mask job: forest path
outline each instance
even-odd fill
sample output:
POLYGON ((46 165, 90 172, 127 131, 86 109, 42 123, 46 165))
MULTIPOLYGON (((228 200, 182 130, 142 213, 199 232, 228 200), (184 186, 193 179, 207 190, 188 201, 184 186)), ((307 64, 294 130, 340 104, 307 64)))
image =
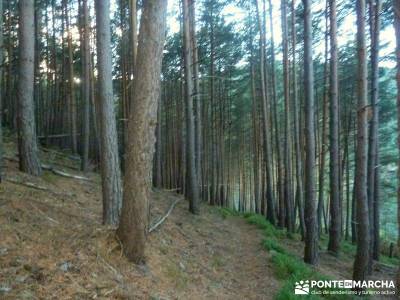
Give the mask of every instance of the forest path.
MULTIPOLYGON (((7 159, 5 167, 6 180, 0 186, 0 299, 272 299, 281 284, 275 279, 269 264, 268 253, 262 249, 261 242, 263 237, 261 231, 248 224, 241 218, 223 217, 216 208, 203 204, 199 217, 188 213, 188 203, 174 192, 154 191, 151 203, 151 217, 152 223, 165 213, 177 197, 181 199, 167 220, 154 232, 150 234, 147 249, 147 265, 137 266, 127 261, 122 254, 120 244, 115 235, 115 230, 101 225, 101 189, 99 176, 94 173, 85 174, 90 178, 90 182, 62 177, 46 171, 40 179, 18 172, 16 159, 7 159), (30 183, 48 190, 39 190, 22 184, 30 183)), ((51 160, 64 170, 77 175, 83 175, 72 168, 78 162, 68 159, 56 160, 52 154, 51 160)), ((7 155, 15 157, 15 146, 5 145, 10 148, 7 155)), ((42 161, 50 163, 48 154, 42 152, 42 161)))

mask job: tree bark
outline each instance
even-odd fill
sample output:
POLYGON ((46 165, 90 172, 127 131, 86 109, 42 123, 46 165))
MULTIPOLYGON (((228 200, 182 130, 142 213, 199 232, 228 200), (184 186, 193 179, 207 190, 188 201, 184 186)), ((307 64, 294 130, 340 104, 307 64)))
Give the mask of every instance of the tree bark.
POLYGON ((306 154, 305 171, 305 222, 306 228, 304 262, 314 265, 318 263, 318 233, 316 219, 315 183, 315 176, 314 172, 315 168, 315 146, 314 123, 314 79, 312 53, 312 27, 311 0, 303 0, 304 10, 304 70, 305 108, 305 150, 306 154))
POLYGON ((185 95, 186 103, 185 107, 186 127, 186 144, 187 142, 186 150, 187 156, 186 171, 187 195, 189 199, 189 211, 194 214, 199 214, 200 210, 199 203, 199 197, 198 174, 196 167, 195 131, 194 113, 193 106, 193 97, 194 93, 192 71, 192 53, 191 36, 189 12, 189 0, 182 0, 183 14, 183 28, 184 32, 183 36, 184 48, 184 62, 185 84, 185 95))
POLYGON ((290 99, 289 70, 288 37, 287 7, 287 0, 281 0, 282 22, 282 36, 283 58, 283 84, 285 108, 285 122, 284 129, 285 127, 284 142, 284 190, 286 225, 288 232, 294 232, 295 223, 293 209, 292 183, 291 148, 291 132, 290 128, 291 124, 290 99))
POLYGON ((3 132, 2 128, 3 120, 3 89, 2 91, 3 85, 3 60, 4 56, 3 53, 4 51, 3 46, 4 48, 3 41, 3 1, 0 1, 0 183, 2 182, 3 168, 3 132))
POLYGON ((167 0, 155 0, 153 1, 145 1, 142 14, 138 42, 137 67, 135 70, 134 83, 133 108, 130 112, 127 135, 129 135, 126 156, 126 165, 124 187, 124 198, 120 224, 117 233, 123 245, 123 250, 128 259, 136 263, 141 263, 145 261, 145 245, 148 231, 149 203, 149 198, 152 185, 152 164, 155 145, 155 128, 157 121, 157 111, 162 55, 165 37, 167 0))
POLYGON ((83 81, 82 110, 82 150, 81 171, 87 171, 89 159, 89 146, 90 124, 90 59, 91 61, 90 52, 90 43, 89 10, 87 0, 83 0, 82 5, 83 14, 82 35, 82 43, 83 41, 82 49, 83 81))
POLYGON ((117 136, 112 81, 112 60, 110 42, 111 44, 110 29, 110 4, 109 0, 95 0, 97 31, 98 72, 98 92, 100 111, 100 115, 101 165, 103 204, 103 224, 117 225, 121 206, 122 190, 117 136))
POLYGON ((35 30, 34 17, 34 2, 30 0, 20 0, 19 5, 20 18, 19 21, 19 62, 18 73, 19 77, 17 90, 18 100, 18 145, 20 160, 19 166, 21 171, 37 176, 41 174, 41 168, 38 153, 34 112, 34 101, 33 97, 34 87, 34 63, 35 41, 34 28, 35 30))
POLYGON ((291 8, 292 34, 292 45, 293 49, 292 58, 292 70, 293 99, 294 115, 294 137, 295 149, 296 171, 296 201, 298 206, 299 214, 300 232, 301 230, 302 239, 304 239, 305 232, 304 215, 304 194, 303 175, 303 171, 302 150, 301 152, 302 144, 300 138, 300 132, 301 128, 300 121, 300 109, 299 111, 300 104, 298 94, 298 85, 296 65, 296 35, 295 0, 292 0, 291 4, 291 8))
POLYGON ((256 9, 257 11, 258 25, 260 33, 260 75, 262 99, 261 105, 262 109, 262 121, 264 161, 265 165, 266 179, 266 191, 265 195, 267 203, 267 210, 266 212, 267 218, 271 224, 275 225, 276 221, 275 214, 275 210, 274 206, 275 202, 273 198, 272 184, 271 159, 271 155, 270 140, 268 126, 270 124, 269 120, 268 109, 268 102, 266 89, 265 82, 264 54, 265 44, 265 35, 263 34, 263 30, 260 13, 259 14, 258 2, 259 1, 255 0, 256 9))
POLYGON ((339 152, 339 114, 338 91, 338 65, 337 61, 338 57, 337 50, 337 30, 336 7, 336 0, 330 0, 329 6, 330 10, 329 16, 330 22, 330 103, 330 121, 329 125, 330 135, 330 203, 330 220, 329 235, 328 250, 337 255, 340 249, 341 231, 340 193, 339 186, 340 185, 339 178, 339 165, 340 161, 339 152))
MULTIPOLYGON (((397 118, 398 128, 400 127, 400 0, 393 0, 394 18, 394 25, 396 37, 396 47, 397 69, 396 79, 397 85, 397 118)), ((398 249, 400 249, 400 158, 398 161, 398 171, 397 175, 398 179, 398 188, 397 192, 398 206, 397 217, 398 215, 398 249)), ((397 280, 398 294, 400 291, 400 266, 399 268, 397 276, 397 280)), ((398 129, 398 147, 400 153, 400 130, 398 129)))
POLYGON ((372 112, 372 118, 370 123, 369 134, 368 159, 367 174, 367 187, 368 203, 370 219, 370 229, 371 235, 370 252, 369 273, 372 273, 372 259, 379 260, 379 254, 379 189, 380 185, 379 178, 379 137, 378 133, 379 127, 379 108, 378 104, 379 92, 379 42, 380 20, 381 0, 370 0, 370 22, 371 44, 371 88, 370 101, 372 112))
POLYGON ((367 187, 366 172, 367 174, 367 148, 368 144, 367 121, 367 66, 366 53, 365 30, 365 0, 357 0, 356 13, 357 11, 357 46, 358 62, 357 69, 358 73, 357 100, 357 146, 355 156, 356 161, 355 180, 356 217, 357 222, 356 226, 357 234, 357 250, 354 264, 353 277, 354 280, 365 280, 367 274, 369 253, 370 233, 370 228, 368 210, 367 187))
POLYGON ((198 47, 197 43, 196 30, 195 5, 195 0, 190 0, 189 3, 190 30, 191 34, 191 41, 193 64, 194 93, 195 105, 195 136, 196 158, 196 166, 198 182, 200 191, 199 192, 202 196, 203 177, 202 179, 202 151, 203 147, 202 142, 202 106, 200 90, 199 69, 198 47))

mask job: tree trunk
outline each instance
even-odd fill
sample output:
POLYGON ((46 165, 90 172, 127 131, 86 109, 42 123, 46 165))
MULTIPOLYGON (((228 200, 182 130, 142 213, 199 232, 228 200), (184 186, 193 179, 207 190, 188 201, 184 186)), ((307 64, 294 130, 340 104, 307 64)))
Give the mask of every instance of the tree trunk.
POLYGON ((87 0, 83 0, 82 5, 83 10, 82 39, 83 45, 82 49, 83 81, 82 110, 82 148, 81 171, 87 171, 89 158, 89 146, 90 124, 90 59, 91 61, 90 52, 90 43, 89 10, 87 0))
POLYGON ((314 79, 312 53, 312 27, 311 0, 303 0, 304 10, 304 65, 305 113, 305 150, 306 154, 305 171, 305 222, 306 228, 304 262, 311 264, 317 264, 318 260, 318 233, 316 219, 315 183, 315 176, 314 172, 315 168, 315 146, 314 123, 314 79))
POLYGON ((186 146, 187 168, 186 173, 187 193, 189 200, 189 211, 194 214, 199 214, 200 211, 199 202, 198 173, 196 170, 196 160, 195 137, 195 129, 193 105, 193 97, 194 93, 192 71, 192 52, 190 22, 189 13, 189 0, 182 0, 183 12, 183 28, 184 32, 183 36, 184 48, 184 60, 185 80, 186 116, 186 136, 187 148, 186 146))
MULTIPOLYGON (((393 0, 394 16, 394 25, 396 37, 396 47, 397 69, 396 81, 397 83, 397 118, 398 128, 400 128, 400 0, 393 0)), ((398 188, 397 192, 398 204, 398 213, 397 211, 398 217, 398 249, 400 249, 400 158, 398 161, 398 171, 397 175, 398 179, 398 188)), ((399 268, 397 278, 397 285, 398 293, 400 293, 400 266, 399 268)), ((398 130, 398 148, 400 153, 400 130, 398 130)))
POLYGON ((110 43, 111 43, 110 30, 110 5, 109 0, 95 0, 97 31, 98 72, 98 90, 100 113, 101 167, 103 203, 103 224, 117 225, 121 206, 122 190, 116 126, 112 80, 112 57, 110 43))
POLYGON ((130 112, 128 130, 129 135, 126 156, 126 165, 124 187, 124 198, 120 224, 117 233, 123 245, 124 252, 128 259, 136 263, 142 263, 145 259, 145 246, 148 229, 149 205, 149 198, 152 185, 152 164, 155 145, 155 128, 157 121, 157 111, 162 55, 165 37, 167 0, 155 0, 153 1, 145 1, 141 19, 138 47, 137 66, 135 70, 134 83, 133 108, 130 112))
POLYGON ((267 91, 266 93, 265 78, 264 57, 265 41, 261 19, 258 7, 258 2, 259 1, 255 0, 256 9, 257 11, 258 25, 260 33, 260 75, 262 99, 261 105, 262 109, 262 122, 264 154, 264 158, 266 177, 266 191, 265 195, 267 203, 267 209, 266 213, 267 217, 271 224, 275 225, 276 222, 275 217, 274 201, 273 197, 272 184, 271 185, 272 179, 271 164, 272 166, 271 155, 270 140, 268 127, 270 123, 269 121, 267 91))
POLYGON ((336 8, 336 0, 330 0, 329 6, 330 10, 329 17, 330 15, 330 93, 330 123, 329 127, 330 133, 330 210, 330 220, 329 235, 328 250, 337 255, 340 249, 341 231, 340 193, 339 186, 339 165, 340 161, 339 154, 339 119, 338 86, 337 44, 337 31, 336 8))
POLYGON ((378 138, 379 120, 379 109, 378 105, 379 91, 379 42, 380 20, 381 0, 370 0, 370 22, 371 44, 371 99, 372 117, 370 125, 368 153, 367 180, 367 187, 368 203, 370 219, 370 231, 371 233, 369 273, 372 273, 372 259, 379 260, 379 189, 380 185, 379 178, 379 142, 378 138))
POLYGON ((284 129, 285 127, 284 142, 284 197, 285 201, 284 204, 285 208, 286 224, 287 230, 290 232, 294 232, 295 223, 293 210, 292 183, 291 152, 291 132, 290 128, 291 124, 290 99, 289 71, 288 50, 288 38, 287 5, 287 0, 281 0, 282 22, 282 36, 283 58, 283 87, 285 107, 285 122, 284 129))
POLYGON ((355 156, 356 161, 355 190, 356 208, 357 250, 354 264, 353 277, 354 280, 366 280, 369 254, 370 233, 368 209, 366 170, 367 172, 367 145, 368 147, 367 116, 368 112, 367 107, 367 69, 365 31, 365 0, 357 0, 356 13, 357 11, 357 42, 358 64, 357 111, 357 146, 355 156))
POLYGON ((3 168, 3 132, 2 128, 3 122, 3 91, 2 89, 4 85, 3 84, 3 62, 4 64, 3 57, 4 48, 3 41, 3 1, 0 1, 0 183, 2 182, 3 168))
POLYGON ((295 0, 292 0, 291 4, 291 8, 292 34, 293 59, 292 74, 293 96, 294 118, 294 135, 296 166, 296 201, 298 206, 299 214, 300 232, 301 230, 302 239, 304 240, 305 231, 304 216, 304 194, 302 156, 300 136, 300 113, 299 109, 300 105, 297 88, 296 51, 296 32, 295 21, 296 23, 295 14, 295 0))
POLYGON ((19 159, 20 170, 36 176, 41 174, 41 168, 38 153, 34 112, 34 101, 33 97, 34 87, 34 66, 35 38, 34 31, 35 27, 34 20, 34 2, 30 0, 20 0, 19 5, 20 18, 19 21, 19 67, 18 71, 19 77, 17 90, 18 100, 18 139, 19 159))
POLYGON ((202 142, 202 106, 200 90, 199 69, 198 47, 197 45, 196 30, 195 7, 195 0, 189 0, 189 10, 191 39, 191 43, 193 59, 193 72, 194 86, 195 108, 195 136, 196 158, 196 166, 198 182, 200 190, 199 193, 202 194, 202 187, 203 183, 202 174, 202 151, 203 147, 202 142))

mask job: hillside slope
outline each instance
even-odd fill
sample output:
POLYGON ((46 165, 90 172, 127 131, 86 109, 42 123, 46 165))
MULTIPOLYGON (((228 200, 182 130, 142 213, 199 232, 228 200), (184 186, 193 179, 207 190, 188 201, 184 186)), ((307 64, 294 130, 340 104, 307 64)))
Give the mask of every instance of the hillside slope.
MULTIPOLYGON (((188 213, 188 203, 173 191, 156 190, 152 193, 151 206, 151 224, 156 223, 169 209, 172 203, 179 201, 165 222, 149 235, 146 265, 137 266, 127 261, 122 253, 121 246, 115 235, 115 229, 101 225, 101 188, 99 176, 95 173, 83 174, 77 171, 79 162, 68 154, 48 149, 41 153, 41 159, 48 166, 56 168, 62 173, 47 171, 40 178, 29 176, 18 171, 18 161, 14 142, 7 142, 6 146, 5 179, 0 185, 0 299, 261 299, 296 299, 294 288, 295 272, 299 272, 301 279, 316 279, 324 277, 334 279, 351 279, 355 247, 344 241, 340 257, 334 257, 326 251, 326 236, 321 237, 320 263, 315 269, 302 264, 303 243, 298 235, 288 235, 283 231, 272 227, 263 217, 246 213, 244 218, 229 210, 203 205, 199 217, 188 213), (63 172, 89 179, 65 178, 63 172)), ((398 259, 388 263, 375 263, 372 279, 393 279, 398 259)))
MULTIPOLYGON (((148 261, 146 266, 136 266, 126 260, 122 254, 120 245, 112 228, 101 226, 101 194, 99 177, 95 174, 86 174, 90 181, 62 177, 46 171, 40 179, 18 172, 14 149, 9 145, 5 169, 6 181, 0 185, 0 299, 272 299, 281 284, 274 278, 268 260, 268 253, 261 248, 262 233, 240 218, 223 218, 216 209, 203 205, 201 216, 194 216, 188 213, 186 200, 181 199, 170 216, 157 230, 150 234, 147 253, 148 261)), ((165 213, 178 196, 173 192, 155 191, 151 203, 151 218, 153 222, 165 213)), ((74 161, 64 158, 63 165, 74 166, 74 161)), ((43 160, 50 164, 48 153, 41 156, 43 160)), ((67 172, 82 175, 70 168, 63 168, 67 172)))

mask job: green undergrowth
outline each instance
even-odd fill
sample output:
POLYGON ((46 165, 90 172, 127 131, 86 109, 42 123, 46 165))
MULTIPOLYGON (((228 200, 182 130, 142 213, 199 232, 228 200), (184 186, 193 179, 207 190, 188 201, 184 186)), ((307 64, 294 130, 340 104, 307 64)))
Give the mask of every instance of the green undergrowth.
POLYGON ((399 266, 400 264, 400 259, 396 257, 391 257, 383 255, 382 256, 381 254, 380 259, 382 263, 391 265, 395 266, 399 266))
MULTIPOLYGON (((356 254, 357 247, 349 241, 344 240, 341 242, 340 255, 341 258, 345 257, 353 259, 353 258, 356 254)), ((390 257, 382 253, 380 255, 380 262, 381 262, 388 265, 397 266, 400 264, 400 259, 397 257, 390 257)), ((320 236, 320 245, 323 249, 327 249, 329 237, 325 234, 320 236)))
POLYGON ((218 208, 218 210, 217 210, 219 214, 220 214, 222 218, 226 219, 227 217, 236 216, 240 216, 240 213, 236 211, 229 208, 221 207, 223 208, 218 208))
MULTIPOLYGON (((298 299, 300 296, 294 294, 295 283, 299 281, 311 279, 316 280, 329 280, 330 278, 318 272, 310 266, 306 264, 296 256, 286 250, 285 243, 290 239, 296 239, 300 238, 296 234, 288 235, 286 230, 278 229, 266 220, 265 217, 257 214, 250 213, 246 213, 242 215, 250 225, 251 223, 263 231, 264 237, 262 244, 265 250, 271 254, 271 260, 274 272, 278 279, 284 281, 281 289, 280 289, 275 297, 276 300, 290 300, 298 299)), ((355 297, 348 295, 307 295, 301 297, 305 299, 352 299, 355 297)))

